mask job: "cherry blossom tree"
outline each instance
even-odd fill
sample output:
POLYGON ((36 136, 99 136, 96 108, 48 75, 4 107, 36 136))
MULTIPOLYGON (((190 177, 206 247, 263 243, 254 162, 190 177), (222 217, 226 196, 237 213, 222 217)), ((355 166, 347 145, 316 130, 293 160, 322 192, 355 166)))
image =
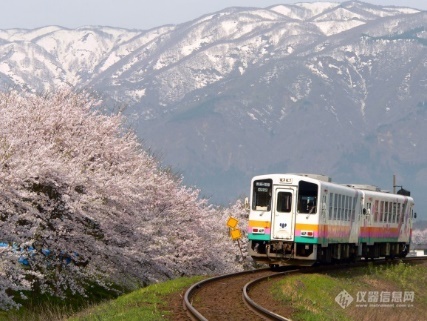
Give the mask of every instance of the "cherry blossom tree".
POLYGON ((412 247, 425 246, 427 245, 427 229, 422 230, 420 229, 414 229, 412 233, 412 237, 411 244, 412 242, 412 247))
POLYGON ((225 221, 226 217, 233 214, 244 217, 244 210, 240 201, 228 209, 217 208, 200 198, 198 189, 183 186, 182 180, 169 171, 162 169, 157 159, 144 150, 134 133, 124 128, 125 120, 121 114, 109 115, 101 112, 102 102, 89 94, 61 91, 43 96, 10 92, 0 93, 0 309, 18 307, 15 297, 24 290, 46 292, 59 296, 74 293, 85 295, 85 289, 94 282, 107 288, 118 285, 127 289, 182 275, 220 273, 241 269, 241 265, 235 259, 236 248, 228 236, 225 221))

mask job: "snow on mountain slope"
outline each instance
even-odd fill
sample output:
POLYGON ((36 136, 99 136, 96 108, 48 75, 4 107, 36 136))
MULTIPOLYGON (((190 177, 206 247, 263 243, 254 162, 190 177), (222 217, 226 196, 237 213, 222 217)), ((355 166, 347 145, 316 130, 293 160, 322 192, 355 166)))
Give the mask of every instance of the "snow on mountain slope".
POLYGON ((270 10, 273 10, 293 19, 302 20, 300 21, 308 20, 317 15, 330 9, 338 7, 339 5, 338 3, 328 2, 317 2, 313 3, 298 3, 294 5, 282 5, 274 6, 270 7, 270 10))
POLYGON ((128 82, 133 85, 127 91, 129 101, 136 101, 149 90, 146 83, 158 78, 159 86, 159 104, 167 104, 180 99, 190 92, 220 81, 237 70, 243 75, 248 66, 299 53, 300 48, 308 47, 325 36, 331 36, 357 27, 374 19, 391 16, 416 14, 417 10, 389 7, 380 7, 352 1, 341 4, 331 2, 299 3, 292 5, 279 5, 264 9, 232 8, 196 19, 191 22, 177 26, 167 26, 145 31, 129 30, 105 27, 87 27, 71 30, 55 26, 31 30, 14 29, 1 31, 0 38, 3 42, 0 46, 0 50, 3 54, 0 59, 0 70, 10 83, 37 91, 50 89, 60 86, 93 86, 97 88, 108 86, 111 90, 128 82), (11 51, 10 43, 17 44, 11 51), (25 59, 27 49, 31 53, 25 59), (39 67, 29 67, 35 64, 39 67))
POLYGON ((31 30, 14 29, 0 31, 0 81, 7 86, 38 92, 42 92, 65 86, 95 90, 113 104, 127 104, 130 118, 139 134, 148 144, 165 155, 165 162, 181 169, 188 184, 195 184, 221 200, 246 191, 246 183, 251 175, 273 171, 298 171, 321 172, 343 180, 377 184, 387 181, 391 171, 424 188, 427 177, 427 144, 423 122, 426 118, 427 94, 427 13, 409 8, 373 5, 357 1, 348 1, 343 3, 325 2, 277 5, 266 8, 228 8, 179 25, 163 26, 149 30, 129 30, 106 27, 87 27, 71 30, 54 26, 31 30), (228 185, 229 189, 219 188, 222 184, 228 185))

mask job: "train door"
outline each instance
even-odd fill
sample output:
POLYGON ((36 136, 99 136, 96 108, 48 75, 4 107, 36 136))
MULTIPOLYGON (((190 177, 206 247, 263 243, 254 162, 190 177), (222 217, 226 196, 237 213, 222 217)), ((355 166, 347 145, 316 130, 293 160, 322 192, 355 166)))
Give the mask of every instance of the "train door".
POLYGON ((371 232, 372 226, 372 221, 371 223, 372 218, 371 209, 371 201, 365 203, 365 201, 367 201, 366 197, 369 197, 364 193, 362 194, 361 203, 361 208, 359 224, 360 226, 360 233, 359 235, 361 239, 361 242, 365 243, 368 245, 372 245, 371 237, 372 231, 371 232))
POLYGON ((291 188, 276 188, 275 191, 274 206, 272 220, 272 239, 277 239, 287 241, 294 241, 295 212, 295 197, 296 193, 295 189, 291 188))

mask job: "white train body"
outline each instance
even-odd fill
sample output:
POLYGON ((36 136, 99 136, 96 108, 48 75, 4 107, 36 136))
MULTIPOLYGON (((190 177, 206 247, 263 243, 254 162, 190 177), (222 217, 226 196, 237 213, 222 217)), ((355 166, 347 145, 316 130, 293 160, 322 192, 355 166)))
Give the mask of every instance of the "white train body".
POLYGON ((383 192, 372 186, 354 185, 342 185, 334 183, 327 177, 321 175, 303 174, 273 174, 257 176, 252 179, 248 230, 249 252, 254 260, 272 265, 297 264, 311 265, 315 262, 329 262, 333 260, 356 259, 360 257, 370 258, 404 256, 408 253, 411 236, 414 201, 410 196, 383 192))

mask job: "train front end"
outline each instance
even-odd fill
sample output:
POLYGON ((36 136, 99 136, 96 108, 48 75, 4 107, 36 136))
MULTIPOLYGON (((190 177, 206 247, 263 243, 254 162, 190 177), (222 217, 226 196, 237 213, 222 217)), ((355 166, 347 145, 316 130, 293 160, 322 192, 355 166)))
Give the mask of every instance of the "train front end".
POLYGON ((250 208, 248 227, 248 252, 256 262, 268 264, 273 267, 293 264, 304 265, 311 265, 316 262, 317 248, 317 236, 318 218, 317 213, 318 185, 302 181, 299 175, 283 175, 275 174, 258 176, 252 179, 251 189, 250 208), (298 224, 298 219, 303 219, 305 224, 298 224))

